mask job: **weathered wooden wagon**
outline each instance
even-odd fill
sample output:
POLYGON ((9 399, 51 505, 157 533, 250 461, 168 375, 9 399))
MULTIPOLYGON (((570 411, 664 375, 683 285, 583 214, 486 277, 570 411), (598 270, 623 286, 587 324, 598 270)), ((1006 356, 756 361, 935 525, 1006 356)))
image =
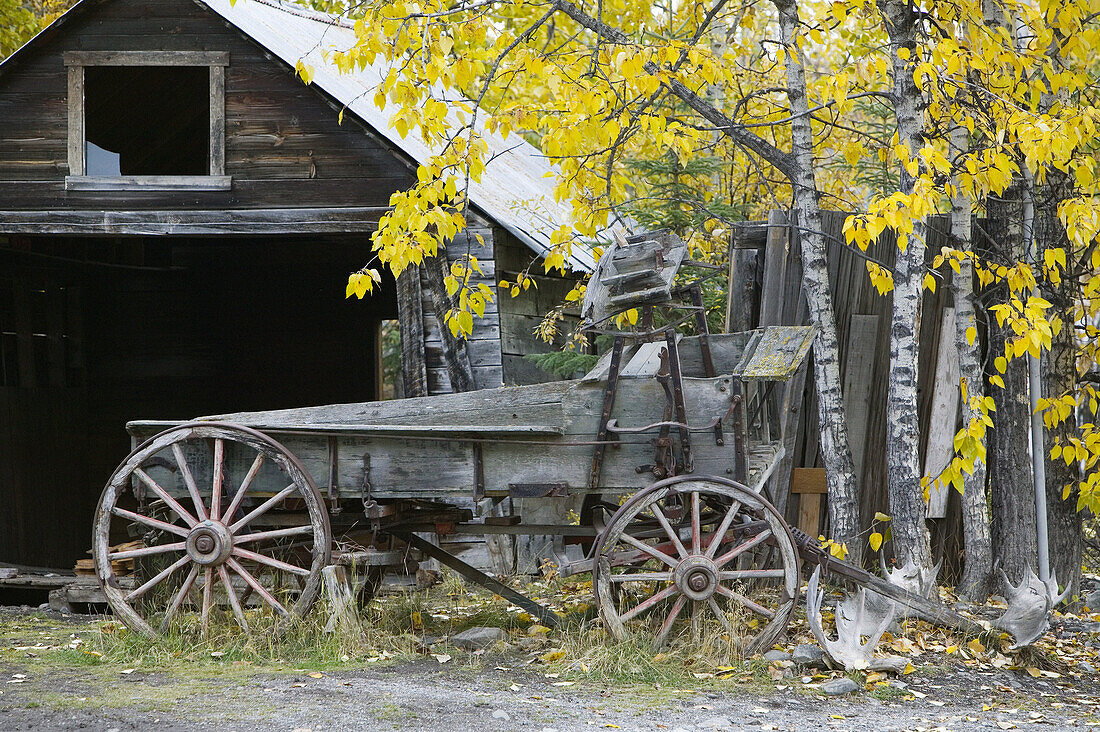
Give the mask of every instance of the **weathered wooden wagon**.
POLYGON ((672 282, 686 249, 674 236, 661 235, 612 246, 593 278, 584 309, 596 331, 622 311, 638 307, 643 315, 635 332, 612 331, 615 344, 585 379, 401 400, 230 414, 190 422, 140 421, 128 425, 139 446, 116 470, 102 495, 95 522, 94 554, 99 576, 114 612, 135 629, 148 634, 168 629, 184 605, 200 608, 204 626, 217 602, 227 603, 243 627, 249 601, 283 616, 300 615, 315 601, 335 544, 360 564, 368 584, 377 581, 384 567, 404 564, 410 548, 426 553, 553 623, 554 615, 417 535, 423 531, 559 535, 586 548, 586 559, 562 570, 591 570, 602 617, 613 634, 622 638, 631 622, 649 623, 661 642, 687 607, 713 614, 749 650, 770 645, 785 626, 799 590, 798 552, 792 533, 762 491, 783 455, 779 441, 766 438, 767 385, 793 375, 806 356, 813 336, 811 327, 774 327, 746 333, 708 335, 697 283, 678 287, 672 282), (460 498, 540 497, 551 500, 579 494, 585 497, 578 525, 532 525, 519 516, 479 525, 458 504, 460 498), (677 326, 694 322, 698 334, 684 338, 677 326), (118 543, 138 539, 141 545, 117 549, 118 543))

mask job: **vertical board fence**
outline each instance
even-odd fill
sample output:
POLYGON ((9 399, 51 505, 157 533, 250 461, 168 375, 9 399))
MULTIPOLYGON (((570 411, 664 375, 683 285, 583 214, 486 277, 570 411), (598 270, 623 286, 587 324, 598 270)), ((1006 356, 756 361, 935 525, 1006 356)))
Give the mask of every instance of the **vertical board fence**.
MULTIPOLYGON (((892 232, 885 232, 863 252, 848 246, 842 230, 847 213, 825 210, 822 217, 829 264, 829 280, 836 320, 847 426, 861 498, 860 512, 863 529, 869 529, 877 512, 889 513, 886 485, 886 398, 889 385, 891 294, 880 295, 867 273, 868 261, 890 268, 895 260, 896 240, 892 232)), ((788 211, 771 211, 767 222, 745 222, 734 227, 726 330, 735 331, 770 325, 808 324, 809 319, 802 279, 799 227, 788 211)), ((921 310, 918 400, 921 429, 920 459, 925 474, 937 474, 949 460, 960 414, 957 358, 954 354, 953 309, 949 279, 926 293, 921 310)), ((769 490, 790 523, 814 535, 829 533, 827 503, 821 488, 824 478, 820 446, 820 425, 813 362, 802 375, 791 380, 785 388, 791 393, 770 393, 769 402, 790 405, 788 425, 777 425, 791 459, 784 470, 778 471, 769 490)), ((934 555, 945 557, 948 571, 955 569, 961 549, 959 503, 956 491, 933 494, 929 509, 934 555)), ((949 217, 937 216, 928 220, 927 255, 929 262, 948 243, 949 217)), ((890 557, 889 543, 882 550, 890 557)))

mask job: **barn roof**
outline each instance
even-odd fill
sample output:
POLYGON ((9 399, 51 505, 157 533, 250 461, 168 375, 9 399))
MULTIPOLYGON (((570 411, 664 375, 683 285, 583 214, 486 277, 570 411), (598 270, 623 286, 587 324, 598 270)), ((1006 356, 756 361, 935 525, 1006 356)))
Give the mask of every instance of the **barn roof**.
MULTIPOLYGON (((346 75, 325 57, 329 51, 350 49, 356 38, 350 23, 336 16, 310 10, 294 4, 273 0, 197 0, 293 68, 300 59, 314 68, 313 83, 418 163, 426 163, 432 152, 414 129, 403 139, 389 123, 391 112, 378 109, 373 100, 375 89, 389 69, 382 62, 346 75)), ((507 140, 482 128, 480 132, 487 143, 491 160, 480 182, 470 181, 469 201, 538 254, 543 255, 550 249, 550 235, 559 225, 572 223, 569 203, 555 201, 553 167, 539 150, 515 134, 507 140)), ((95 0, 83 0, 0 65, 0 72, 38 40, 51 34, 65 21, 93 4, 95 0)), ((591 251, 575 246, 566 263, 575 271, 591 271, 595 261, 591 251)))

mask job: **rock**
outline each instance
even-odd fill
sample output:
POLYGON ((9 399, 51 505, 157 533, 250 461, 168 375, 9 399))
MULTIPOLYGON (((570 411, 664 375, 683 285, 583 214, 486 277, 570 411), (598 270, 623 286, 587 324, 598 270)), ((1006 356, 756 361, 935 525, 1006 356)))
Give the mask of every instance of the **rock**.
POLYGON ((492 713, 492 718, 504 721, 506 722, 510 720, 510 715, 505 711, 501 709, 495 709, 492 713))
POLYGON ((707 719, 700 722, 695 725, 696 729, 702 730, 707 729, 709 730, 732 729, 733 725, 731 721, 728 717, 720 716, 707 719))
POLYGON ((454 647, 467 650, 479 650, 487 647, 498 641, 505 641, 508 637, 507 632, 500 628, 478 626, 467 629, 451 637, 448 642, 454 647))
POLYGON ((850 694, 859 690, 859 684, 848 678, 841 678, 831 680, 822 684, 820 688, 823 693, 830 696, 838 696, 850 694))
POLYGON ((770 650, 762 655, 763 660, 770 663, 784 661, 792 660, 792 654, 779 650, 770 650))
POLYGON ((1087 594, 1084 599, 1084 604, 1091 610, 1096 611, 1096 609, 1100 609, 1100 588, 1087 594))
POLYGON ((1081 661, 1077 666, 1080 672, 1086 674, 1094 674, 1096 670, 1089 662, 1085 661, 1081 661))
POLYGON ((793 650, 791 656, 791 660, 800 665, 817 665, 823 662, 824 653, 822 649, 815 645, 811 644, 799 644, 793 650))

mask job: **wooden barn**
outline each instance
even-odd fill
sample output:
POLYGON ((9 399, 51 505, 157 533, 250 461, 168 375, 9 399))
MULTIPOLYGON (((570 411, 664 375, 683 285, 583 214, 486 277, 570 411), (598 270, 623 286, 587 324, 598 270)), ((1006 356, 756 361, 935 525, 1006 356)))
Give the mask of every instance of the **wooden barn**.
MULTIPOLYGON (((202 414, 368 400, 381 395, 381 325, 394 319, 400 324, 405 394, 447 392, 454 377, 462 390, 551 379, 522 356, 549 347, 531 334, 541 314, 572 286, 566 279, 540 278, 537 295, 497 298, 467 344, 449 342, 439 326, 444 262, 429 263, 365 301, 344 300, 345 278, 369 259, 369 238, 394 191, 410 186, 428 151, 414 133, 402 140, 372 101, 379 68, 343 76, 322 59, 323 50, 350 46, 354 31, 334 18, 270 0, 83 0, 0 66, 0 562, 46 567, 70 567, 89 547, 93 508, 104 480, 130 448, 124 422, 139 417, 184 418, 202 414), (293 73, 299 58, 316 68, 314 82, 307 87, 293 73)), ((549 247, 549 232, 569 219, 566 208, 554 202, 546 161, 520 139, 488 138, 495 158, 482 182, 472 186, 470 230, 485 240, 472 246, 491 286, 528 266, 549 247)), ((578 271, 591 267, 591 256, 579 251, 569 264, 578 271)), ((462 240, 448 249, 452 258, 468 250, 462 240)))

